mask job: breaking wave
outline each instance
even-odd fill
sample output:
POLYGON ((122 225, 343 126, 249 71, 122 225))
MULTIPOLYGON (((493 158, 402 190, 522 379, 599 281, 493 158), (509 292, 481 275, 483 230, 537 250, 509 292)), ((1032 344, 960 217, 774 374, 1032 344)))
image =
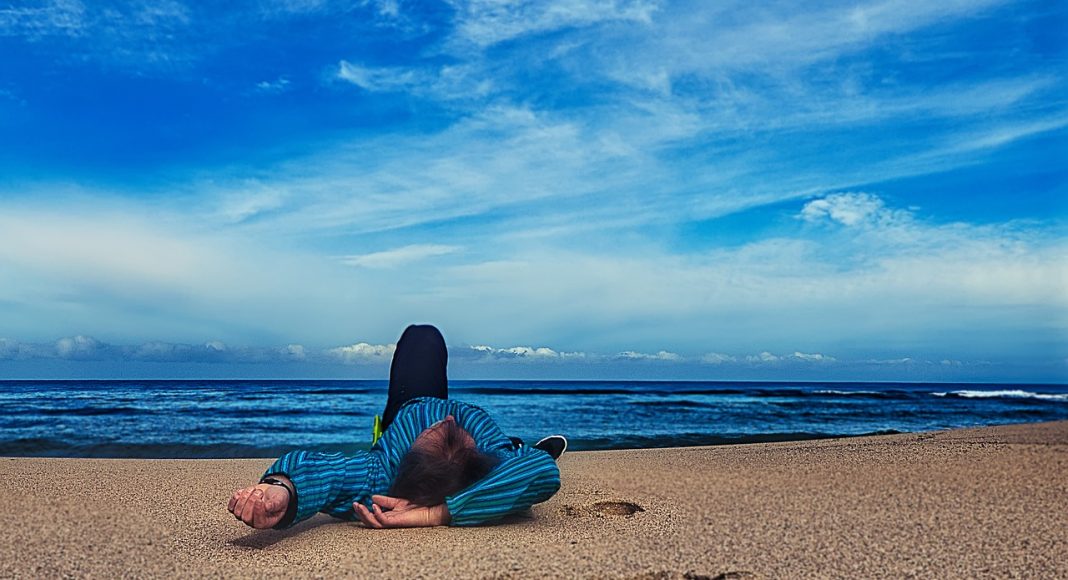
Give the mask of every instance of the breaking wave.
POLYGON ((1053 401, 1068 402, 1068 394, 1040 393, 1026 391, 1019 389, 1012 389, 1010 390, 993 390, 989 391, 981 390, 962 390, 947 392, 939 392, 931 393, 935 396, 950 398, 980 399, 989 398, 1030 399, 1034 399, 1046 401, 1053 401))

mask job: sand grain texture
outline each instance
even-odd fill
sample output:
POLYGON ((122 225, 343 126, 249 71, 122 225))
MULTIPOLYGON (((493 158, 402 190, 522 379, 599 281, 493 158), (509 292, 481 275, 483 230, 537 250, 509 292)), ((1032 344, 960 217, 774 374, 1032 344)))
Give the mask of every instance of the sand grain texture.
POLYGON ((501 526, 374 531, 319 515, 286 532, 252 530, 235 521, 224 509, 231 490, 255 480, 270 460, 126 460, 2 458, 8 526, 0 538, 0 577, 159 577, 168 576, 261 577, 280 572, 293 577, 468 577, 513 578, 568 577, 649 579, 855 577, 1068 577, 1068 421, 922 434, 786 443, 675 449, 569 453, 561 461, 564 484, 558 496, 501 526))

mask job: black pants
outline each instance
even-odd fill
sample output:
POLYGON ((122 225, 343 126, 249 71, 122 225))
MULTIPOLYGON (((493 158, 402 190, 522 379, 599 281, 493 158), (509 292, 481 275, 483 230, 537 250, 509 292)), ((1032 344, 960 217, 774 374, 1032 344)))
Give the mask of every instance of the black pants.
MULTIPOLYGON (((401 407, 411 399, 422 397, 448 398, 447 364, 448 354, 443 336, 436 327, 429 325, 411 325, 406 328, 398 342, 391 364, 388 396, 381 425, 383 431, 390 425, 401 407)), ((524 443, 519 437, 509 437, 516 448, 524 443)))
POLYGON ((448 356, 446 345, 442 335, 436 327, 429 325, 410 325, 403 332, 398 342, 392 359, 387 403, 383 415, 381 428, 385 430, 392 422, 397 412, 405 403, 414 398, 423 397, 448 398, 447 364, 448 356))

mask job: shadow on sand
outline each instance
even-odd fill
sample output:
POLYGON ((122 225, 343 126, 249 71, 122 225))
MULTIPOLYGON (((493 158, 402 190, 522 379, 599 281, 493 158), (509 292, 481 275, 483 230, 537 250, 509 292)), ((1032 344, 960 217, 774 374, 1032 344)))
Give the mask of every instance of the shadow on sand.
POLYGON ((253 530, 247 535, 230 540, 226 543, 233 546, 260 550, 268 548, 291 537, 319 527, 337 525, 359 526, 349 521, 324 517, 316 517, 284 530, 253 530))

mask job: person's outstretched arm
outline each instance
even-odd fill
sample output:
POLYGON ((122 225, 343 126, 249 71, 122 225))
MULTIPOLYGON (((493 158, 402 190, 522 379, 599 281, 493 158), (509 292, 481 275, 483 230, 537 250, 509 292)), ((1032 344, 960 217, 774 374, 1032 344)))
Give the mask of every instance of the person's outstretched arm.
POLYGON ((556 463, 546 452, 523 445, 514 451, 514 455, 496 466, 489 475, 457 494, 445 499, 450 525, 467 526, 488 523, 508 515, 525 511, 533 505, 547 500, 558 491, 560 484, 560 472, 556 463))
POLYGON ((373 459, 370 453, 360 451, 348 456, 338 453, 295 451, 279 457, 265 472, 261 481, 271 478, 279 480, 286 486, 262 484, 236 491, 227 508, 239 519, 256 528, 286 528, 319 512, 343 519, 356 519, 352 503, 365 501, 372 493, 369 471, 373 459), (277 512, 282 500, 285 506, 280 517, 277 512))

